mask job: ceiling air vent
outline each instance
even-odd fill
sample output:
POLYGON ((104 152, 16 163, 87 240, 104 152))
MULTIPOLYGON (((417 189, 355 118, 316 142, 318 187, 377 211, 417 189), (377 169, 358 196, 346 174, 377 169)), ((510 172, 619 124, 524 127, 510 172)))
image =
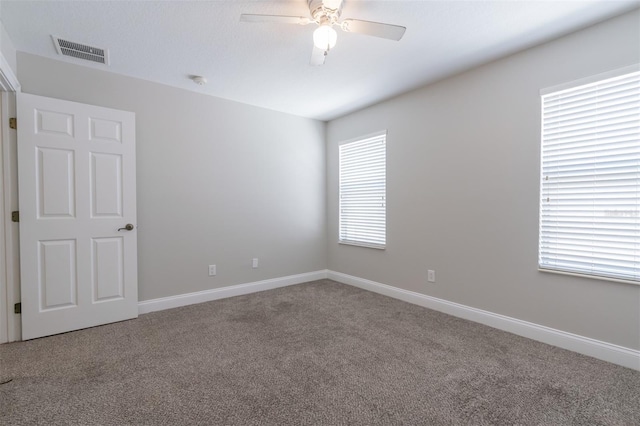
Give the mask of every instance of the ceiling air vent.
POLYGON ((109 65, 108 49, 105 49, 73 42, 52 36, 58 54, 98 63, 109 65))

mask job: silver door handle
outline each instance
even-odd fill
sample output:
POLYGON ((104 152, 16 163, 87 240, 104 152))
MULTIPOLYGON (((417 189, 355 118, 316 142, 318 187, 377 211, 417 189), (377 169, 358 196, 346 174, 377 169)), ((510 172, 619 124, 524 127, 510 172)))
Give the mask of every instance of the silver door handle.
POLYGON ((134 229, 134 225, 132 224, 127 224, 125 227, 117 229, 119 230, 117 231, 125 230, 130 231, 134 229))

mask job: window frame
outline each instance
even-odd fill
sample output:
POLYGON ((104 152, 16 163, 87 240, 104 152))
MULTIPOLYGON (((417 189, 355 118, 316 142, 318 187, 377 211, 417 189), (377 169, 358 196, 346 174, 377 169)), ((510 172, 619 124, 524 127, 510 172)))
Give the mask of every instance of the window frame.
POLYGON ((615 78, 638 72, 640 72, 640 63, 629 66, 598 74, 550 87, 540 90, 540 110, 539 129, 540 133, 539 138, 540 143, 539 150, 540 153, 538 203, 539 211, 538 240, 537 238, 538 252, 537 270, 541 272, 585 278, 605 281, 616 282, 635 285, 640 285, 640 277, 637 279, 629 279, 607 275, 603 275, 603 271, 596 271, 589 273, 554 268, 550 266, 541 266, 542 244, 543 202, 543 185, 544 175, 543 171, 544 163, 543 151, 544 147, 544 97, 548 95, 615 78))
POLYGON ((338 145, 338 244, 343 245, 361 247, 381 250, 385 250, 387 246, 387 196, 386 192, 387 182, 387 144, 386 144, 388 136, 387 130, 382 130, 340 142, 338 145), (370 139, 376 140, 383 137, 384 147, 384 242, 381 244, 351 239, 343 239, 343 223, 342 200, 342 162, 341 151, 344 146, 360 142, 364 142, 370 139))

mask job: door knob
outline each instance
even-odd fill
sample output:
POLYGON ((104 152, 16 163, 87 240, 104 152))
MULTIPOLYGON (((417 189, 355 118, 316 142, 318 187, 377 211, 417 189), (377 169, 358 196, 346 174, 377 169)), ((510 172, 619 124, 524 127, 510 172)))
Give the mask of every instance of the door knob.
POLYGON ((125 230, 130 231, 134 229, 134 225, 132 224, 127 224, 125 227, 117 229, 119 230, 117 231, 125 230))

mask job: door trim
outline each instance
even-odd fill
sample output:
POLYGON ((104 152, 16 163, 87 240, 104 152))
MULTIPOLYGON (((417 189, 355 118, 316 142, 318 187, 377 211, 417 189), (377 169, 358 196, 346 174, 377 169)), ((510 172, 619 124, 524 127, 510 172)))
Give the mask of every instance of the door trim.
POLYGON ((11 212, 13 207, 12 202, 17 193, 17 181, 13 178, 17 163, 17 159, 11 149, 11 145, 16 136, 15 131, 11 132, 8 123, 11 114, 15 115, 15 92, 20 92, 20 84, 4 55, 0 51, 0 187, 2 191, 2 197, 0 197, 0 262, 1 270, 5 272, 0 275, 0 343, 10 342, 22 339, 19 318, 13 312, 13 305, 19 301, 19 282, 15 267, 18 258, 16 252, 19 248, 17 240, 17 224, 13 224, 10 220, 11 212))
POLYGON ((4 92, 2 92, 0 107, 0 187, 2 190, 2 197, 0 197, 0 343, 4 343, 8 341, 9 319, 7 314, 9 305, 7 279, 7 256, 5 256, 6 247, 5 228, 5 205, 4 196, 7 192, 4 183, 4 156, 5 124, 5 112, 4 92))
POLYGON ((0 91, 5 92, 15 92, 20 91, 20 86, 19 82, 17 78, 3 54, 0 51, 0 91))

